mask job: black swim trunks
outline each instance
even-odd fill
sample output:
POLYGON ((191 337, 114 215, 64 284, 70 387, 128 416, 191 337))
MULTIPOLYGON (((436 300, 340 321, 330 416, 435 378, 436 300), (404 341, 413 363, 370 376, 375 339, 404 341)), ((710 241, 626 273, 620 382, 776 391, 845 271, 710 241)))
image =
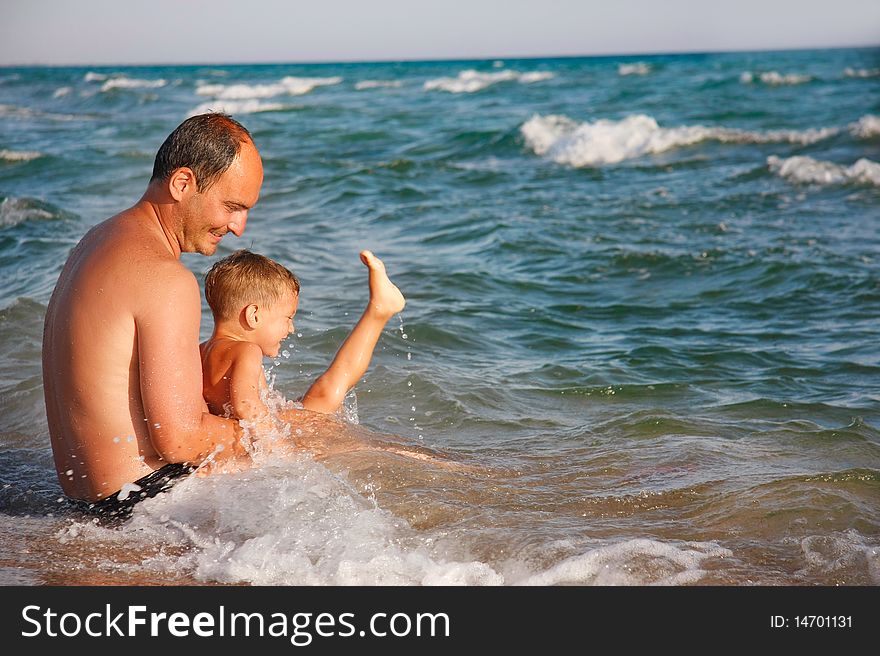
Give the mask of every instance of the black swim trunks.
POLYGON ((144 499, 152 497, 172 487, 176 479, 188 475, 197 468, 188 464, 170 463, 133 483, 140 489, 130 491, 120 500, 120 492, 95 502, 90 502, 69 498, 67 499, 74 507, 91 515, 96 516, 104 522, 110 522, 123 521, 129 518, 135 505, 144 499))

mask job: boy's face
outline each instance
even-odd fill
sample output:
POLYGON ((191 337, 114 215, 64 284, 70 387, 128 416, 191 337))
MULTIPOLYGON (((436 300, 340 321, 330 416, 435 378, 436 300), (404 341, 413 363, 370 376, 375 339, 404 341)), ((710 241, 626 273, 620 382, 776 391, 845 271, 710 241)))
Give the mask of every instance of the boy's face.
POLYGON ((282 342, 294 329, 293 317, 296 313, 298 305, 298 294, 289 294, 284 298, 270 307, 264 308, 259 312, 259 319, 254 336, 254 340, 260 347, 265 357, 277 357, 282 342))

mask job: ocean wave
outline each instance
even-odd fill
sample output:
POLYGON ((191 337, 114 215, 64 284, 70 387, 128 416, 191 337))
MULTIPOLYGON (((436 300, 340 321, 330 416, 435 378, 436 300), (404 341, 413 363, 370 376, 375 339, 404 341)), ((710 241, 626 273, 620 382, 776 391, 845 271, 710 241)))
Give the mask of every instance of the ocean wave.
POLYGON ((792 182, 801 183, 827 185, 836 185, 853 183, 866 184, 880 186, 880 164, 864 158, 860 159, 849 167, 815 159, 805 156, 796 156, 788 158, 782 158, 770 155, 767 159, 767 164, 771 171, 792 182))
POLYGON ((242 473, 185 479, 167 492, 139 503, 125 532, 114 531, 86 523, 75 523, 58 535, 61 542, 118 540, 131 549, 133 540, 142 540, 146 549, 157 543, 184 546, 174 554, 161 551, 142 563, 146 569, 158 572, 186 572, 199 581, 269 585, 500 585, 504 578, 484 562, 450 557, 418 538, 413 528, 353 489, 349 483, 306 456, 274 463, 266 463, 242 473))
POLYGON ((700 568, 703 561, 728 558, 734 555, 731 551, 716 544, 690 542, 679 545, 647 539, 633 539, 592 550, 585 554, 568 558, 544 572, 533 575, 520 584, 527 585, 591 584, 596 585, 641 585, 648 583, 655 585, 680 585, 693 583, 701 579, 707 573, 700 568), (635 564, 644 561, 650 561, 651 576, 646 576, 646 568, 635 564))
POLYGON ((14 226, 27 221, 52 219, 56 217, 54 213, 50 211, 39 201, 27 198, 7 197, 0 201, 0 228, 5 228, 14 226))
POLYGON ((86 82, 94 82, 107 80, 109 76, 105 74, 89 71, 84 75, 83 80, 86 82))
POLYGON ((100 88, 101 92, 107 92, 116 89, 160 88, 166 85, 167 81, 163 79, 150 80, 144 79, 130 78, 123 76, 111 78, 105 81, 100 88))
POLYGON ((684 585, 696 583, 707 577, 706 563, 718 568, 733 552, 712 542, 689 542, 634 539, 595 546, 565 545, 564 552, 576 554, 560 559, 556 545, 546 549, 555 552, 548 564, 535 565, 529 549, 504 552, 504 561, 473 559, 461 538, 417 529, 397 515, 379 506, 369 487, 362 492, 343 477, 305 455, 264 463, 244 472, 187 478, 164 493, 138 503, 123 532, 84 521, 74 521, 57 532, 57 539, 75 551, 83 544, 104 544, 106 557, 101 566, 106 569, 131 567, 125 562, 114 563, 111 554, 147 553, 137 567, 160 577, 172 573, 207 583, 285 585, 497 586, 502 585, 684 585))
POLYGON ((661 128, 653 117, 645 115, 631 115, 619 121, 601 119, 594 122, 579 123, 565 116, 557 115, 535 115, 523 124, 520 129, 529 147, 538 155, 547 156, 557 163, 580 167, 612 164, 649 154, 656 154, 673 148, 692 145, 703 141, 712 140, 724 143, 782 143, 811 144, 838 133, 836 128, 803 131, 781 130, 759 132, 720 127, 686 126, 671 128, 661 128))
POLYGON ((13 162, 30 161, 43 156, 42 153, 34 151, 17 151, 4 149, 0 149, 0 160, 3 160, 13 162))
POLYGON ((379 88, 397 88, 402 86, 402 82, 398 80, 363 80, 355 84, 355 90, 363 90, 379 88))
POLYGON ((813 79, 810 75, 796 74, 781 74, 775 71, 756 74, 748 71, 740 74, 740 81, 745 84, 749 84, 754 82, 756 77, 762 83, 773 86, 788 85, 797 85, 809 82, 813 79))
POLYGON ((27 119, 34 118, 41 118, 59 121, 68 121, 79 120, 89 117, 64 114, 57 114, 27 107, 21 107, 12 105, 0 104, 0 117, 17 118, 27 119))
POLYGON ((282 111, 292 108, 293 106, 275 102, 264 102, 254 99, 247 100, 218 100, 206 102, 199 105, 189 112, 188 117, 210 112, 222 112, 231 115, 250 114, 263 112, 282 111))
POLYGON ((198 84, 196 91, 197 95, 209 96, 224 100, 238 100, 268 98, 284 95, 304 95, 319 87, 339 84, 343 78, 339 77, 316 78, 287 76, 278 82, 269 84, 234 84, 230 85, 216 84, 198 84))
POLYGON ((57 98, 62 97, 68 95, 72 91, 72 87, 68 86, 64 86, 56 89, 53 94, 53 98, 57 98))
POLYGON ((480 72, 472 69, 468 69, 459 73, 455 78, 445 77, 429 80, 424 83, 423 89, 427 91, 434 90, 446 91, 452 93, 473 93, 498 83, 508 81, 516 81, 526 84, 534 83, 556 77, 553 73, 540 71, 525 73, 509 70, 487 73, 480 72))
POLYGON ((865 115, 855 122, 849 125, 849 130, 854 136, 862 138, 868 138, 880 136, 880 116, 874 115, 865 115))
POLYGON ((854 69, 849 67, 844 70, 844 76, 855 78, 867 78, 880 76, 880 68, 870 69, 854 69))
POLYGON ((647 75, 652 71, 652 67, 648 64, 644 62, 636 62, 638 63, 626 64, 618 64, 618 74, 622 76, 635 75, 647 75))
POLYGON ((876 540, 869 540, 852 528, 842 532, 837 532, 827 535, 808 536, 799 541, 806 566, 797 573, 813 577, 817 574, 833 574, 843 579, 854 578, 865 570, 874 584, 880 584, 880 547, 876 540))

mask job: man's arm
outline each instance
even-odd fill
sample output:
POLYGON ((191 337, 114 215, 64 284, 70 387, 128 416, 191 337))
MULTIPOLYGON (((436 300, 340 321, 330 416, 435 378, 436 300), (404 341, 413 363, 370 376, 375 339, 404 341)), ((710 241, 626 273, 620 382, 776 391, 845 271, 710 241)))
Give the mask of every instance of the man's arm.
POLYGON ((135 316, 141 396, 148 429, 154 448, 163 459, 171 463, 187 462, 198 464, 213 452, 220 461, 246 452, 240 441, 241 429, 237 421, 213 416, 206 411, 202 394, 202 372, 198 345, 201 304, 198 285, 195 277, 180 265, 167 263, 158 266, 150 295, 146 294, 135 316))

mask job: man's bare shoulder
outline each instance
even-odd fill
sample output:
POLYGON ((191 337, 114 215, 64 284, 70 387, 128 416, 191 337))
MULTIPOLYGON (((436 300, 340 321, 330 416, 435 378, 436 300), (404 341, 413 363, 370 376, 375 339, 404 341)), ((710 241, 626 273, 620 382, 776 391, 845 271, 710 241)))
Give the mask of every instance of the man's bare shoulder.
POLYGON ((137 293, 137 306, 151 313, 160 307, 163 315, 167 312, 183 315, 197 313, 200 317, 201 309, 200 292, 198 282, 193 273, 180 263, 158 260, 152 266, 142 271, 144 277, 140 280, 142 284, 134 286, 133 290, 138 289, 146 293, 137 293))
POLYGON ((85 236, 80 244, 81 254, 89 262, 111 275, 121 275, 127 285, 137 286, 140 281, 154 289, 157 283, 180 281, 195 279, 169 247, 163 233, 142 207, 136 205, 94 226, 85 236))

